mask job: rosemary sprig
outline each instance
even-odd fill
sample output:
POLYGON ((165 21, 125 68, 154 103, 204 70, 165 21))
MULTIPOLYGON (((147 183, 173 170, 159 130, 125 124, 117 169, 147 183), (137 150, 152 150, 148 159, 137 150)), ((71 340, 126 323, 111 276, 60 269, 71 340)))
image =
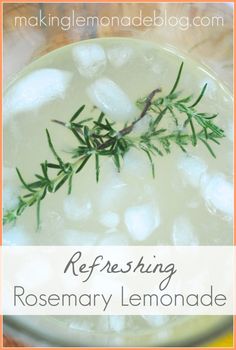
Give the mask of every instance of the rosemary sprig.
POLYGON ((71 162, 66 162, 60 157, 53 144, 49 131, 46 128, 47 142, 55 160, 54 164, 45 160, 41 165, 41 173, 35 175, 35 181, 29 183, 25 181, 20 171, 16 169, 19 178, 25 191, 19 198, 19 203, 15 209, 4 212, 3 224, 12 223, 29 207, 36 205, 37 228, 40 228, 40 204, 47 194, 57 192, 66 182, 68 187, 68 195, 72 190, 73 176, 83 170, 90 158, 94 157, 95 163, 96 180, 99 181, 100 171, 100 157, 111 157, 118 171, 120 171, 123 157, 133 146, 146 154, 150 162, 153 178, 155 174, 153 157, 157 155, 162 156, 171 152, 171 148, 175 143, 184 153, 189 145, 195 146, 200 142, 206 147, 212 156, 216 157, 212 148, 211 143, 219 144, 219 140, 225 136, 223 130, 213 122, 217 115, 197 112, 196 107, 204 96, 207 87, 206 83, 196 99, 191 95, 186 97, 181 97, 181 92, 177 91, 183 68, 183 62, 180 67, 175 81, 171 90, 166 96, 155 98, 156 94, 162 92, 159 88, 152 91, 148 96, 138 100, 137 105, 141 111, 140 116, 129 125, 125 125, 120 131, 115 128, 115 123, 108 120, 102 111, 96 120, 90 118, 78 120, 85 108, 84 104, 79 108, 68 122, 53 119, 53 122, 68 128, 77 140, 78 146, 71 151, 72 157, 71 162), (148 130, 137 136, 133 131, 136 124, 148 114, 150 118, 148 130), (165 118, 172 119, 176 128, 172 131, 164 126, 159 126, 165 118))

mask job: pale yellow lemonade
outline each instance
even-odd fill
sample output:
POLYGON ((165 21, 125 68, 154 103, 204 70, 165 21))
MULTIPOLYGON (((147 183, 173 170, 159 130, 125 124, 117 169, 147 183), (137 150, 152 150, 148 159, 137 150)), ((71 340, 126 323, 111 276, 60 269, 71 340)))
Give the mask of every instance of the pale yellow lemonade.
MULTIPOLYGON (((225 87, 202 66, 168 48, 161 47, 149 42, 130 39, 110 38, 81 42, 61 48, 37 60, 24 69, 9 86, 4 97, 4 211, 16 207, 21 187, 14 167, 19 168, 25 179, 30 182, 44 160, 54 161, 47 143, 45 129, 49 130, 55 147, 64 159, 71 159, 69 151, 78 145, 70 130, 51 122, 52 118, 67 122, 81 104, 87 105, 81 118, 98 117, 100 109, 105 112, 109 120, 116 121, 118 130, 124 125, 124 121, 133 121, 140 113, 134 102, 147 95, 154 89, 161 88, 160 96, 167 94, 173 85, 180 65, 184 61, 184 67, 178 90, 182 90, 184 97, 194 93, 197 97, 205 83, 209 83, 207 90, 198 107, 199 112, 218 113, 217 122, 225 131, 226 137, 222 139, 220 145, 212 145, 216 156, 215 160, 203 144, 187 147, 188 154, 183 153, 177 146, 173 146, 170 154, 154 157, 157 176, 153 179, 149 161, 144 152, 132 149, 126 154, 119 174, 111 158, 104 157, 101 161, 100 181, 96 184, 94 159, 90 159, 81 173, 74 177, 72 193, 67 196, 67 186, 63 186, 58 192, 49 195, 42 201, 41 216, 42 223, 40 232, 35 231, 36 220, 35 207, 28 208, 17 220, 15 225, 4 225, 4 245, 227 245, 232 244, 233 188, 232 182, 233 140, 232 97, 225 87)), ((6 318, 6 327, 18 329, 21 334, 26 334, 37 345, 47 344, 80 346, 150 346, 188 344, 221 328, 226 321, 225 317, 144 316, 30 316, 6 318)), ((134 130, 138 136, 147 129, 149 117, 147 115, 134 130)), ((162 124, 171 131, 176 127, 168 113, 162 124)))

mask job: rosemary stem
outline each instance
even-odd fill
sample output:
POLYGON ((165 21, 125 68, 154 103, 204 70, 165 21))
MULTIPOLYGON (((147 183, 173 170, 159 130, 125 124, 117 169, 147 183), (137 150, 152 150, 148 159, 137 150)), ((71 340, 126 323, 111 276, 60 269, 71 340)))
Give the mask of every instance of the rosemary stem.
MULTIPOLYGON (((134 127, 146 114, 151 105, 152 101, 154 97, 157 93, 161 92, 161 90, 162 89, 159 88, 155 89, 147 96, 143 110, 141 112, 139 117, 128 126, 120 130, 117 134, 123 137, 131 133, 134 127)), ((116 137, 114 137, 110 139, 99 145, 97 149, 102 150, 110 146, 116 141, 116 137)), ((55 119, 51 121, 54 122, 65 127, 70 128, 72 128, 66 123, 55 119)))

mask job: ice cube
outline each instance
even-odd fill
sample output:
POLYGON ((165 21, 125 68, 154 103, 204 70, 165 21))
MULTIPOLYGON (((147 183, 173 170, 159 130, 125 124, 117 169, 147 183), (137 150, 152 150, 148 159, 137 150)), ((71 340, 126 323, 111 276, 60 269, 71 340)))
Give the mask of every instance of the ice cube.
POLYGON ((207 167, 206 163, 201 159, 199 157, 187 155, 183 155, 178 165, 178 169, 181 171, 184 176, 184 179, 186 182, 194 187, 197 187, 200 183, 202 175, 206 173, 207 167))
POLYGON ((91 202, 87 199, 79 199, 76 197, 71 195, 67 195, 64 201, 64 211, 68 219, 75 221, 87 220, 90 216, 92 212, 92 207, 91 202))
POLYGON ((75 63, 79 72, 83 77, 88 78, 92 78, 99 75, 99 74, 103 73, 104 70, 106 66, 106 56, 105 52, 101 46, 97 44, 82 44, 84 45, 79 45, 73 48, 72 52, 75 63))
POLYGON ((7 121, 9 115, 21 112, 25 112, 36 109, 56 98, 63 98, 65 94, 67 88, 73 75, 69 72, 57 69, 49 68, 43 68, 35 71, 29 74, 25 77, 15 83, 13 87, 9 89, 4 98, 3 105, 3 112, 5 120, 7 121))
POLYGON ((64 225, 64 216, 61 215, 60 212, 57 212, 53 210, 49 210, 44 214, 44 218, 43 221, 41 225, 41 228, 45 228, 46 231, 48 231, 48 227, 53 227, 54 231, 57 231, 61 229, 64 225))
POLYGON ((142 315, 143 319, 150 325, 154 327, 159 327, 169 322, 170 318, 169 316, 165 315, 142 315))
POLYGON ((19 191, 18 190, 13 188, 9 186, 7 186, 3 188, 3 207, 4 211, 8 211, 16 208, 19 202, 19 197, 18 199, 19 193, 19 191))
POLYGON ((27 255, 27 260, 25 260, 25 254, 21 261, 21 265, 18 268, 17 274, 15 280, 16 285, 20 285, 24 284, 24 288, 36 289, 46 287, 50 282, 54 273, 53 269, 53 265, 47 256, 41 257, 43 256, 39 254, 35 254, 28 252, 27 255))
POLYGON ((225 130, 226 134, 231 142, 235 141, 234 140, 234 124, 233 120, 229 120, 228 123, 227 129, 225 130))
POLYGON ((200 204, 198 200, 194 199, 191 199, 187 204, 188 207, 194 209, 198 207, 199 207, 200 204))
POLYGON ((103 316, 99 316, 96 321, 96 325, 97 329, 101 332, 101 331, 104 332, 110 332, 109 316, 101 315, 103 316))
POLYGON ((104 246, 126 246, 129 244, 128 240, 123 234, 119 232, 114 232, 116 233, 110 233, 104 238, 100 241, 99 245, 104 246))
POLYGON ((3 181, 4 185, 8 185, 14 183, 18 183, 18 181, 19 179, 15 168, 9 167, 3 167, 3 181))
POLYGON ((216 212, 217 210, 221 212, 230 218, 233 216, 234 203, 233 188, 233 184, 226 180, 225 176, 222 174, 216 174, 214 175, 205 177, 204 183, 202 186, 202 190, 203 196, 208 206, 211 211, 216 212))
POLYGON ((139 177, 143 178, 144 177, 148 174, 150 174, 150 163, 148 159, 146 154, 143 152, 134 148, 132 148, 125 154, 124 159, 124 163, 122 168, 122 172, 124 173, 126 172, 134 177, 139 177))
POLYGON ((227 158, 227 166, 228 166, 230 170, 229 170, 231 174, 233 171, 234 159, 234 155, 233 148, 232 150, 228 152, 227 156, 226 160, 227 158))
POLYGON ((110 63, 113 67, 117 68, 121 67, 128 62, 129 62, 134 53, 132 48, 127 46, 116 46, 109 49, 108 49, 107 53, 108 59, 110 63))
POLYGON ((156 62, 151 66, 151 70, 157 75, 158 75, 159 78, 165 76, 167 73, 168 75, 168 69, 165 65, 163 68, 163 65, 159 63, 161 62, 156 62))
POLYGON ((105 182, 100 182, 100 187, 99 194, 97 197, 97 201, 98 201, 97 205, 100 210, 105 211, 115 210, 122 206, 122 202, 124 201, 127 194, 127 184, 120 179, 119 178, 119 177, 114 176, 109 180, 105 182))
POLYGON ((157 207, 150 203, 149 203, 138 206, 129 207, 125 212, 125 223, 130 234, 133 239, 140 241, 144 240, 159 226, 160 222, 160 216, 157 207))
POLYGON ((75 245, 82 246, 91 245, 95 245, 98 239, 98 234, 90 232, 85 232, 77 230, 73 230, 69 229, 65 231, 63 237, 63 244, 66 245, 75 245))
POLYGON ((136 123, 133 129, 133 132, 139 135, 140 135, 148 131, 150 122, 151 121, 151 117, 150 116, 146 114, 140 121, 136 123))
POLYGON ((107 78, 100 78, 90 85, 87 89, 87 93, 92 103, 95 105, 115 121, 120 122, 129 121, 127 120, 134 119, 138 114, 138 110, 130 100, 126 93, 113 81, 107 78))
POLYGON ((118 316, 114 315, 113 316, 109 316, 109 322, 110 328, 112 331, 119 332, 123 331, 125 327, 125 316, 121 315, 118 316))
POLYGON ((31 241, 28 234, 27 233, 22 227, 15 226, 3 231, 3 245, 17 246, 24 245, 28 245, 32 242, 31 241))
POLYGON ((156 78, 159 84, 160 84, 161 80, 169 74, 170 74, 170 71, 166 59, 163 59, 162 56, 159 55, 156 50, 150 49, 146 49, 148 50, 145 50, 143 58, 144 58, 145 64, 146 65, 148 66, 149 70, 153 72, 156 76, 156 78))
MULTIPOLYGON (((207 84, 207 88, 205 92, 205 96, 210 99, 215 100, 217 97, 217 92, 219 91, 218 84, 216 84, 216 82, 214 78, 208 77, 207 78, 200 81, 199 87, 200 91, 206 83, 207 84)), ((202 70, 201 67, 200 70, 202 70)))
POLYGON ((106 212, 107 213, 102 214, 100 220, 101 224, 109 228, 115 228, 119 223, 120 219, 118 214, 114 212, 110 211, 106 212))
POLYGON ((188 218, 189 217, 181 216, 177 218, 176 218, 174 222, 172 236, 172 238, 174 245, 180 246, 191 245, 198 245, 199 243, 197 238, 194 232, 194 229, 192 224, 188 218))
POLYGON ((82 319, 77 317, 77 319, 69 323, 69 328, 70 328, 77 331, 88 332, 93 328, 93 325, 91 321, 91 317, 89 320, 82 319))

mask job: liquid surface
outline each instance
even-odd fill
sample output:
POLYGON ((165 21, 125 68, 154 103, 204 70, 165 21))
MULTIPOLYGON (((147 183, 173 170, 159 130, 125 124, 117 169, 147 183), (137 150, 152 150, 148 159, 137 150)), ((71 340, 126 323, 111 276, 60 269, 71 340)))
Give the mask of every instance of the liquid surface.
MULTIPOLYGON (((218 147, 213 145, 217 158, 213 158, 204 146, 188 147, 188 155, 174 146, 170 155, 155 158, 156 176, 153 180, 148 158, 139 151, 130 150, 125 157, 119 174, 111 159, 104 158, 101 163, 100 181, 96 184, 94 160, 90 160, 82 172, 74 177, 72 194, 67 196, 67 186, 62 187, 57 193, 47 196, 42 203, 42 226, 40 232, 35 232, 36 218, 34 207, 27 209, 14 226, 5 226, 4 231, 4 244, 9 245, 223 245, 232 244, 233 236, 232 226, 233 202, 232 170, 233 140, 232 98, 223 86, 201 66, 164 48, 140 41, 123 39, 101 39, 64 47, 38 60, 25 69, 7 89, 4 99, 4 209, 13 209, 17 204, 17 196, 20 189, 15 167, 19 168, 27 181, 33 180, 33 176, 39 169, 39 165, 43 160, 53 161, 46 139, 45 129, 48 128, 56 148, 65 159, 69 159, 69 151, 76 146, 76 140, 68 130, 52 123, 52 119, 68 121, 81 104, 87 104, 83 117, 98 116, 99 112, 94 105, 101 109, 121 127, 125 121, 132 121, 139 113, 135 105, 137 99, 146 95, 161 86, 164 95, 169 92, 175 80, 180 63, 184 60, 184 69, 179 87, 185 97, 191 94, 198 95, 204 84, 208 82, 208 89, 198 108, 200 112, 218 113, 218 124, 225 130, 226 136, 218 147)), ((92 317, 68 317, 46 318, 51 330, 65 332, 69 341, 90 345, 111 345, 118 346, 163 344, 173 338, 184 337, 186 325, 194 332, 191 317, 145 316, 96 316, 92 317), (94 334, 94 340, 89 339, 88 334, 94 334), (134 334, 138 334, 135 344, 134 334)), ((164 125, 173 131, 174 126, 171 117, 167 115, 164 125)), ((144 119, 135 131, 139 135, 148 126, 144 119)), ((39 316, 32 322, 35 326, 45 324, 39 316)), ((211 321, 198 317, 199 328, 206 322, 210 325, 211 321)), ((23 317, 21 321, 27 325, 29 318, 23 317)))

